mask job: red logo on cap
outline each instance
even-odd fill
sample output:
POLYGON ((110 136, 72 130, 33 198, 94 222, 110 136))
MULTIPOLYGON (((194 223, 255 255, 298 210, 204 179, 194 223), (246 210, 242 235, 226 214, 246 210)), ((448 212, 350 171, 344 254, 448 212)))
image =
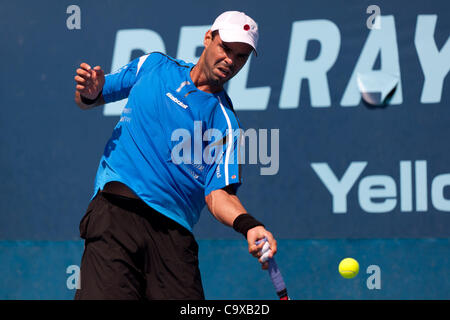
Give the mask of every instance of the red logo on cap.
POLYGON ((250 26, 247 24, 244 25, 244 30, 247 31, 250 29, 250 26))

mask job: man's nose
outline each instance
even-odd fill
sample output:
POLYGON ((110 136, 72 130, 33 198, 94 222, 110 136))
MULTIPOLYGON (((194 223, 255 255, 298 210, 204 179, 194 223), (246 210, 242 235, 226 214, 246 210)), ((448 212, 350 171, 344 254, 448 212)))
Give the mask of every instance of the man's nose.
POLYGON ((229 55, 227 54, 225 60, 225 62, 228 66, 232 66, 233 64, 233 58, 229 55))
POLYGON ((227 55, 225 59, 225 62, 230 69, 232 69, 234 66, 234 62, 233 58, 229 55, 227 55))

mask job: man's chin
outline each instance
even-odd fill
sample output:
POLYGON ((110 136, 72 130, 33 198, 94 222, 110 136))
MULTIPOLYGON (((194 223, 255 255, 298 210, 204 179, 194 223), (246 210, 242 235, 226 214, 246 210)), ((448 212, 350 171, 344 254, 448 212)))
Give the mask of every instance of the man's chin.
POLYGON ((226 78, 225 78, 215 75, 213 79, 212 79, 215 84, 216 85, 218 86, 222 86, 230 79, 226 78))
POLYGON ((229 81, 232 77, 232 75, 228 75, 228 74, 226 75, 217 75, 216 78, 217 76, 217 81, 223 84, 224 84, 229 81))

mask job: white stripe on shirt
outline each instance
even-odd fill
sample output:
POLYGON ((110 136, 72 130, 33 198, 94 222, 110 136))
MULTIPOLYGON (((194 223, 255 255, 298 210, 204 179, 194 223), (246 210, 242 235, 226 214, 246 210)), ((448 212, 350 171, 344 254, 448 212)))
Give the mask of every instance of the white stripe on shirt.
POLYGON ((233 143, 233 133, 231 123, 229 118, 224 107, 220 98, 221 97, 218 97, 221 108, 224 115, 226 119, 228 127, 228 135, 227 139, 228 141, 226 151, 224 168, 225 172, 225 185, 228 186, 229 184, 228 168, 229 162, 229 158, 231 150, 233 143))
POLYGON ((138 74, 141 67, 147 58, 148 58, 149 54, 143 56, 142 55, 139 59, 137 67, 136 75, 137 77, 137 73, 138 74))

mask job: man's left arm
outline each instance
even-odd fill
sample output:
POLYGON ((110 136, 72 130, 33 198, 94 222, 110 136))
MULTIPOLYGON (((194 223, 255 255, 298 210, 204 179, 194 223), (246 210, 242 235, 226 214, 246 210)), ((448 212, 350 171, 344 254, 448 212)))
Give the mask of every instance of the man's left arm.
MULTIPOLYGON (((255 244, 257 240, 267 238, 272 252, 268 257, 272 257, 277 251, 277 243, 273 236, 269 231, 265 229, 264 225, 248 214, 238 197, 235 193, 232 185, 231 185, 224 188, 215 190, 208 194, 205 198, 209 210, 217 220, 226 225, 232 227, 237 231, 241 233, 247 238, 249 253, 258 259, 261 255, 261 249, 264 244, 263 242, 258 245, 255 244)), ((267 269, 269 264, 266 262, 262 264, 262 268, 267 269)))

